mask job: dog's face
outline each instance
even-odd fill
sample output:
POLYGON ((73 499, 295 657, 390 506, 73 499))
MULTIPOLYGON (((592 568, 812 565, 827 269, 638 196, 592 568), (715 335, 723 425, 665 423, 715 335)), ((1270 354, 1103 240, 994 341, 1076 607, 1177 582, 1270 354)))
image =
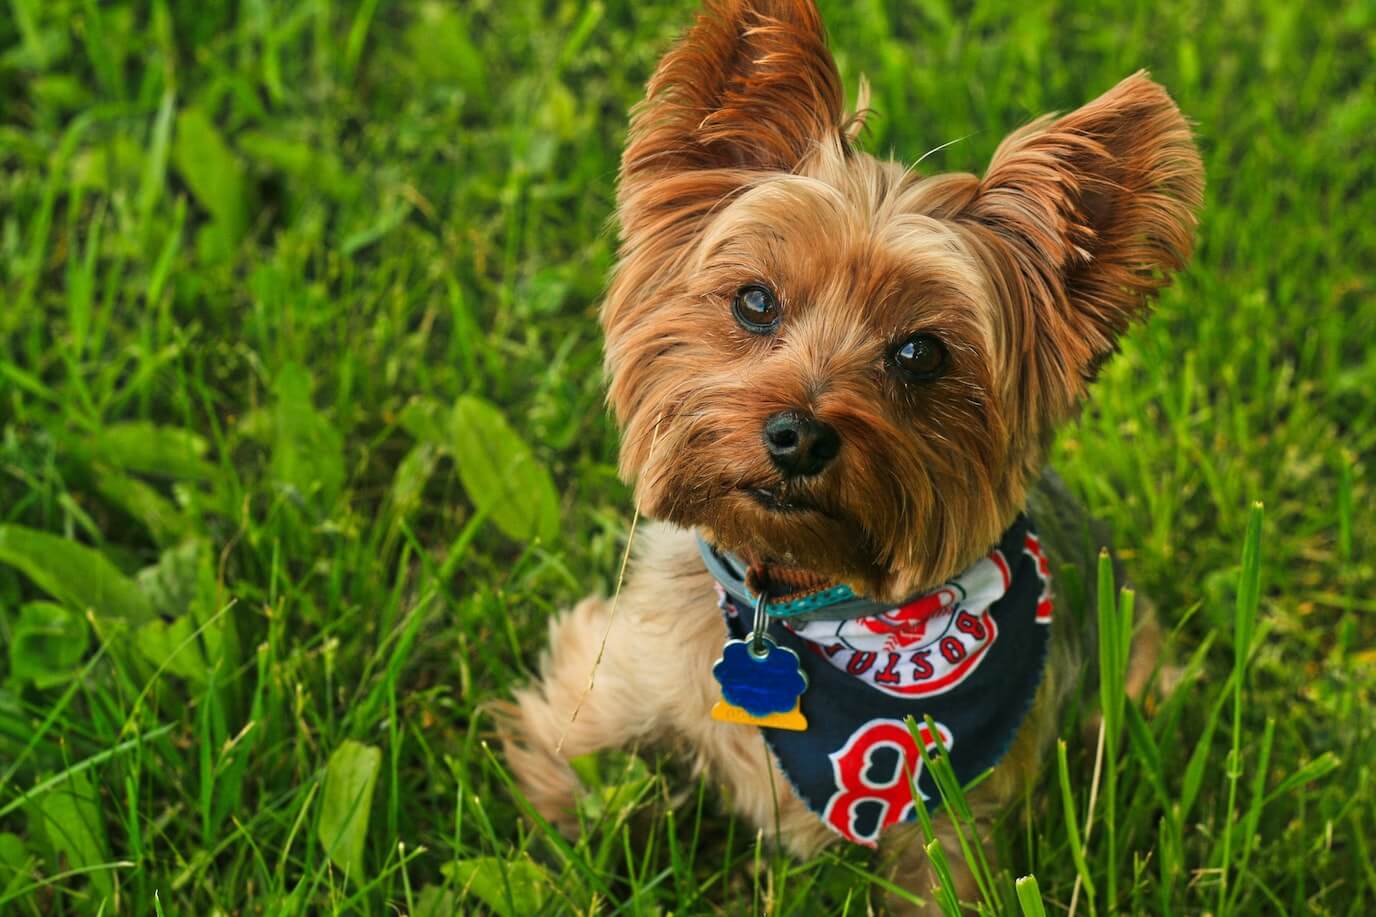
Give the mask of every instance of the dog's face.
POLYGON ((612 402, 623 429, 622 467, 645 513, 698 529, 726 548, 811 569, 879 597, 897 597, 940 582, 985 552, 1020 509, 1057 426, 1071 416, 1100 363, 1190 251, 1203 174, 1187 125, 1164 90, 1139 73, 1071 115, 1037 122, 1007 138, 983 178, 962 174, 928 177, 856 151, 836 70, 811 0, 728 0, 713 4, 661 63, 633 119, 620 182, 621 259, 603 311, 612 402))

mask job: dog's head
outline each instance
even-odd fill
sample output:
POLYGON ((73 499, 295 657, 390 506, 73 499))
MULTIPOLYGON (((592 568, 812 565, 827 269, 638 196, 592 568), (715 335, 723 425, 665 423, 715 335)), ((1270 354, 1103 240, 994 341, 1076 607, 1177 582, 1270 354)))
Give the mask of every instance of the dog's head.
POLYGON ((634 113, 620 176, 621 257, 603 311, 611 401, 624 432, 621 465, 645 513, 701 530, 727 548, 808 568, 880 597, 896 597, 939 582, 982 555, 1019 511, 1058 425, 1072 416, 1103 359, 1191 251, 1203 171, 1186 122, 1164 90, 1140 72, 1068 116, 1039 119, 1005 139, 984 176, 949 174, 928 177, 859 152, 818 14, 810 0, 719 0, 663 59, 634 113))

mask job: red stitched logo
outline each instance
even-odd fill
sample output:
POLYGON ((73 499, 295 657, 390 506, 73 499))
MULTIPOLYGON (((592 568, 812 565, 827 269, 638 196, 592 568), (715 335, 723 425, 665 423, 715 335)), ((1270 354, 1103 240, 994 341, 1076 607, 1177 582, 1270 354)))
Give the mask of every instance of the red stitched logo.
POLYGON ((788 626, 833 665, 886 693, 904 698, 941 694, 959 685, 974 672, 998 637, 998 625, 988 609, 1010 586, 1009 566, 1000 551, 995 551, 943 586, 912 601, 878 615, 841 622, 820 621, 788 626))
MULTIPOLYGON (((828 801, 822 816, 825 823, 848 840, 873 847, 883 829, 906 819, 915 812, 913 791, 922 773, 922 760, 912 734, 902 720, 882 719, 868 722, 854 732, 841 749, 830 754, 836 791, 828 801)), ((936 722, 937 736, 933 736, 925 724, 918 724, 917 731, 929 755, 940 744, 949 750, 953 744, 950 729, 936 722)), ((917 787, 917 797, 925 804, 927 796, 917 787)))
POLYGON ((889 635, 886 645, 886 649, 901 649, 924 641, 929 620, 953 606, 962 598, 961 589, 945 586, 888 612, 868 618, 859 619, 860 624, 872 633, 889 635))

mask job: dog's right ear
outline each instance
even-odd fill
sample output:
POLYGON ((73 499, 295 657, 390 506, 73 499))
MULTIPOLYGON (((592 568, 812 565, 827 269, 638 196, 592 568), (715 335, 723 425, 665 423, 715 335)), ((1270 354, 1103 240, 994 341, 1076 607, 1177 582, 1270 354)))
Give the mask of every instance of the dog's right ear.
POLYGON ((841 82, 813 0, 710 0, 692 28, 663 59, 648 84, 646 99, 633 110, 628 144, 622 159, 619 196, 624 234, 633 236, 641 229, 662 228, 669 206, 682 218, 684 209, 710 208, 749 180, 749 171, 790 171, 819 144, 847 144, 841 82))

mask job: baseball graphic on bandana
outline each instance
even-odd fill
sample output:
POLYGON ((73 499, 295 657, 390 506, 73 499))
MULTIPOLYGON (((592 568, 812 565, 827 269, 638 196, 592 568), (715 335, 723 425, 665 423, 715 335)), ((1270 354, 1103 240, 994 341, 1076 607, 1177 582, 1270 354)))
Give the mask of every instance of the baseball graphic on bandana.
POLYGON ((935 618, 940 618, 939 625, 949 626, 951 608, 964 598, 964 591, 957 582, 931 592, 890 611, 870 617, 858 619, 859 623, 871 633, 886 635, 885 649, 890 651, 922 646, 929 642, 927 636, 929 623, 935 618))
POLYGON ((810 648, 838 668, 887 694, 908 697, 942 694, 960 684, 974 672, 998 637, 998 625, 988 609, 1007 592, 1010 582, 1009 563, 997 548, 953 580, 900 606, 870 617, 838 621, 812 621, 791 626, 792 631, 809 642, 810 648))

